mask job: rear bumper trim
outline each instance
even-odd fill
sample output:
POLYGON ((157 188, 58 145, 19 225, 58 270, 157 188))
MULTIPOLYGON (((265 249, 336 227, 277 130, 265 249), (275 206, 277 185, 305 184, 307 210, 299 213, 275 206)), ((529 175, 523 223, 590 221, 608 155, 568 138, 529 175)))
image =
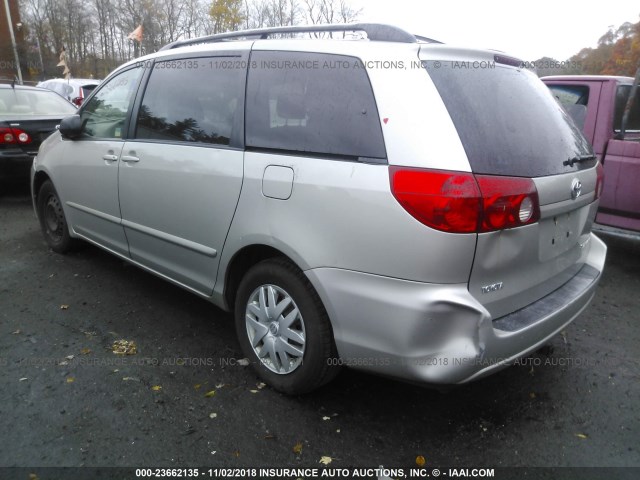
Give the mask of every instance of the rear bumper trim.
POLYGON ((579 272, 566 283, 555 291, 530 305, 512 313, 494 320, 493 323, 494 328, 500 330, 507 332, 515 332, 523 329, 539 321, 541 317, 546 317, 582 295, 585 290, 598 279, 600 272, 589 265, 584 265, 579 272))

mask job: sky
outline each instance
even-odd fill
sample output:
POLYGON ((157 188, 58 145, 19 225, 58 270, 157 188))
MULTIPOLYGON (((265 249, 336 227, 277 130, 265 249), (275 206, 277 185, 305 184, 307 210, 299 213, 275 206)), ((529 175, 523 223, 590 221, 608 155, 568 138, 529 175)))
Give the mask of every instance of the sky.
POLYGON ((363 8, 358 20, 364 22, 388 23, 404 28, 410 32, 439 40, 449 44, 499 50, 526 61, 533 61, 545 56, 564 61, 586 47, 596 48, 598 39, 612 26, 616 28, 625 22, 637 23, 640 19, 640 2, 636 0, 616 0, 604 2, 594 2, 571 0, 534 0, 530 1, 470 0, 437 1, 429 0, 348 0, 354 8, 363 8))

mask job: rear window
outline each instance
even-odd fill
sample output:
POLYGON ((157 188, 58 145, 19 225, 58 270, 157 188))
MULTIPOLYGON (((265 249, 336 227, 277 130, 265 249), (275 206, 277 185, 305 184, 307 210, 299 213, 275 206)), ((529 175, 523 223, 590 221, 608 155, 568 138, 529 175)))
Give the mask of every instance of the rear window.
POLYGON ((378 113, 371 86, 365 69, 353 67, 359 62, 354 58, 335 55, 310 53, 257 51, 252 53, 247 89, 246 147, 325 155, 333 155, 352 158, 385 159, 386 153, 378 113))
POLYGON ((461 62, 423 62, 441 96, 456 127, 473 171, 477 173, 527 177, 538 177, 566 173, 593 167, 596 160, 564 165, 568 159, 593 154, 589 144, 571 118, 541 81, 531 72, 497 63, 489 64, 493 68, 460 68, 461 62))
MULTIPOLYGON (((621 85, 617 87, 615 103, 614 128, 616 132, 620 131, 625 107, 628 100, 631 89, 631 85, 621 85)), ((640 90, 637 91, 631 110, 628 122, 626 126, 626 131, 636 132, 640 131, 640 90)))
POLYGON ((18 116, 25 115, 29 116, 46 115, 53 115, 66 116, 75 113, 76 109, 68 102, 56 94, 48 90, 35 90, 16 88, 4 88, 0 90, 0 117, 7 116, 18 116))

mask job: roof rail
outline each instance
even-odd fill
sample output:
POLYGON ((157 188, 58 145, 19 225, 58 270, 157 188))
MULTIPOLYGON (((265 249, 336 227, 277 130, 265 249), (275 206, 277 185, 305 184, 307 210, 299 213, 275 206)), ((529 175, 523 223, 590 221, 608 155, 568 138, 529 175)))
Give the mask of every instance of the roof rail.
POLYGON ((391 25, 371 23, 353 23, 351 24, 330 24, 299 26, 290 26, 256 29, 224 33, 177 41, 169 44, 160 49, 161 51, 180 47, 205 43, 212 43, 242 38, 253 39, 266 39, 275 34, 330 32, 364 31, 367 35, 368 39, 372 41, 381 41, 405 43, 415 43, 419 41, 426 41, 432 43, 441 43, 425 37, 417 37, 402 29, 391 25))

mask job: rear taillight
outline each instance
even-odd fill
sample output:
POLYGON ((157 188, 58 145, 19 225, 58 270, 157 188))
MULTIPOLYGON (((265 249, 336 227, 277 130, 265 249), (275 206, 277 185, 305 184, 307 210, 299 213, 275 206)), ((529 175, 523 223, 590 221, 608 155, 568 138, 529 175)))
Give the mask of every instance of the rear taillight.
POLYGON ((603 165, 599 162, 598 161, 596 168, 597 178, 595 192, 595 198, 596 200, 600 198, 601 196, 604 185, 604 170, 603 165))
POLYGON ((470 173, 397 167, 390 167, 391 191, 400 204, 415 218, 427 226, 450 233, 480 233, 518 227, 536 222, 540 216, 538 195, 533 180, 524 178, 475 175, 470 173))
POLYGON ((32 140, 29 134, 20 129, 14 128, 0 128, 0 144, 29 144, 32 140))
POLYGON ((539 219, 540 215, 538 194, 533 181, 527 178, 491 176, 483 175, 475 175, 479 185, 483 200, 483 213, 480 231, 485 232, 513 228, 533 223, 539 219))

